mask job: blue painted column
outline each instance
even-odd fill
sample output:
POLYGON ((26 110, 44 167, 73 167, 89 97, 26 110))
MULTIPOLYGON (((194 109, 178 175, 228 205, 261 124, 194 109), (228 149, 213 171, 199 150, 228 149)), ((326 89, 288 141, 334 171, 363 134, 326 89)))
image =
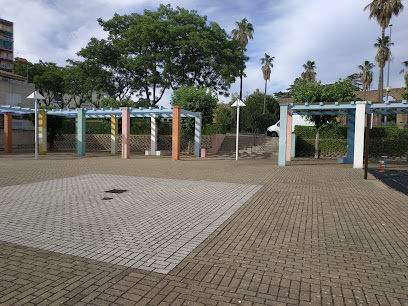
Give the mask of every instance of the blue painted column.
POLYGON ((281 103, 280 106, 280 119, 279 140, 279 146, 278 165, 281 166, 285 166, 286 164, 286 157, 287 135, 287 127, 288 107, 288 103, 281 103))
POLYGON ((291 152, 291 158, 295 158, 296 148, 296 135, 294 134, 292 134, 291 152))
POLYGON ((76 128, 76 148, 77 156, 82 157, 80 156, 85 156, 85 152, 86 140, 85 141, 86 133, 86 125, 85 110, 81 108, 77 108, 76 128))
POLYGON ((350 110, 348 115, 347 126, 347 154, 344 163, 351 164, 354 162, 354 148, 355 128, 355 110, 350 110))
POLYGON ((200 112, 196 118, 195 116, 195 123, 194 142, 194 156, 196 157, 200 157, 201 147, 201 141, 202 135, 201 137, 202 129, 202 115, 200 112))

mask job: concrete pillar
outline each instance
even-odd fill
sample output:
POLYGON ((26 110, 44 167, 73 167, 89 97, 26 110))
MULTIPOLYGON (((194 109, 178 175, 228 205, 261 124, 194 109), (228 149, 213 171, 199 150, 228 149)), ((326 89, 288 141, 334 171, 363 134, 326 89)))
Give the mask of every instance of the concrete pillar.
POLYGON ((366 101, 356 101, 355 121, 355 125, 354 148, 354 153, 353 168, 363 168, 364 141, 365 114, 366 101))
POLYGON ((396 117, 396 125, 400 128, 408 128, 408 114, 397 114, 396 117))
POLYGON ((291 110, 288 111, 287 120, 287 131, 286 150, 286 161, 289 162, 291 161, 291 157, 292 139, 292 117, 293 111, 291 110))
POLYGON ((294 134, 292 134, 292 139, 291 154, 291 158, 295 158, 296 148, 296 135, 294 134))
POLYGON ((44 156, 47 152, 47 115, 45 112, 45 110, 41 109, 38 115, 38 128, 39 136, 38 134, 39 144, 39 154, 44 156))
POLYGON ((339 157, 338 160, 339 163, 353 164, 354 160, 355 132, 355 110, 350 110, 348 111, 347 122, 347 150, 346 157, 339 157))
POLYGON ((129 108, 127 107, 122 107, 122 158, 124 159, 128 159, 130 155, 130 115, 129 108))
POLYGON ((115 116, 117 115, 111 114, 111 153, 113 154, 117 154, 118 152, 119 130, 118 121, 118 117, 115 116))
POLYGON ((202 129, 202 115, 200 112, 199 114, 196 118, 195 116, 195 124, 194 143, 194 156, 196 157, 200 157, 201 147, 201 143, 202 133, 201 135, 202 129))
POLYGON ((181 108, 178 106, 173 106, 173 110, 172 131, 172 160, 179 160, 180 158, 180 153, 181 139, 180 135, 181 117, 181 108))
POLYGON ((78 108, 77 111, 78 113, 76 119, 76 148, 77 156, 81 157, 85 156, 86 138, 86 125, 85 110, 81 108, 78 108))
POLYGON ((157 119, 155 114, 151 114, 151 155, 155 155, 158 148, 158 128, 157 119))
POLYGON ((351 110, 348 115, 347 122, 347 152, 346 156, 345 163, 352 164, 354 161, 354 154, 355 134, 355 124, 356 120, 355 115, 356 111, 355 110, 351 110))
POLYGON ((286 150, 287 134, 287 130, 288 108, 288 103, 281 103, 280 106, 280 123, 279 142, 279 146, 278 165, 281 166, 285 166, 286 164, 286 150))
POLYGON ((4 142, 5 140, 4 151, 6 153, 12 153, 12 113, 10 112, 6 112, 8 113, 4 114, 4 142))

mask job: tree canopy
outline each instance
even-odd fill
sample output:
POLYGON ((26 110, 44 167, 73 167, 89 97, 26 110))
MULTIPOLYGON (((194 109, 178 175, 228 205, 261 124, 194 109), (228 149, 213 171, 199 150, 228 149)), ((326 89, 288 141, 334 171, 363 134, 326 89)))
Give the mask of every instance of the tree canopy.
MULTIPOLYGON (((309 80, 297 79, 292 87, 293 91, 293 103, 303 103, 307 102, 311 103, 316 102, 345 102, 356 101, 357 97, 356 93, 353 91, 353 87, 350 79, 347 78, 343 80, 340 79, 333 84, 323 85, 319 82, 314 82, 309 80)), ((330 115, 314 115, 310 116, 307 116, 309 120, 315 123, 316 132, 315 153, 315 158, 319 158, 319 146, 320 130, 323 125, 334 122, 336 116, 330 115)))
POLYGON ((37 89, 45 98, 44 102, 46 106, 50 106, 54 99, 60 102, 61 104, 64 91, 63 68, 58 66, 54 63, 50 62, 44 62, 40 60, 38 63, 33 64, 29 62, 21 61, 16 61, 14 69, 14 73, 19 75, 26 76, 28 75, 28 81, 35 83, 37 89))
MULTIPOLYGON (((203 125, 213 122, 213 118, 214 110, 217 108, 218 98, 216 94, 213 90, 205 88, 199 88, 192 86, 184 86, 174 91, 171 99, 171 103, 174 107, 176 105, 186 110, 202 113, 202 121, 203 125)), ((181 122, 182 128, 182 136, 188 138, 194 137, 194 118, 182 118, 181 122)))
POLYGON ((108 38, 99 40, 94 37, 78 54, 100 66, 113 75, 115 81, 113 87, 116 97, 122 98, 134 95, 145 98, 149 105, 154 106, 163 96, 165 90, 170 88, 176 90, 182 86, 194 86, 211 88, 224 95, 245 66, 245 62, 248 58, 243 54, 238 41, 230 39, 226 32, 216 23, 207 21, 207 17, 198 15, 196 11, 191 11, 178 7, 174 9, 169 5, 160 5, 156 11, 145 10, 143 14, 116 15, 110 20, 106 21, 98 19, 99 24, 109 33, 108 38))

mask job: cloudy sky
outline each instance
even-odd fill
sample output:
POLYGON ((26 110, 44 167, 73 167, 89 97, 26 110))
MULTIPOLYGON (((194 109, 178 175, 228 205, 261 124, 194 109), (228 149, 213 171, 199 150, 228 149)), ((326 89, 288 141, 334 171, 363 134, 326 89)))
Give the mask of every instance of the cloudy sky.
MULTIPOLYGON (((175 1, 135 0, 14 0, 2 7, 0 18, 14 22, 14 41, 15 57, 23 57, 34 63, 40 60, 57 63, 62 66, 66 65, 66 59, 77 59, 76 53, 89 42, 91 37, 102 38, 107 36, 95 20, 100 17, 105 20, 110 19, 114 13, 123 14, 142 13, 144 9, 154 10, 162 3, 197 11, 201 15, 206 15, 209 21, 218 22, 229 34, 235 26, 235 22, 246 18, 254 25, 254 39, 249 42, 247 54, 250 58, 247 67, 243 87, 244 93, 252 93, 258 88, 263 92, 264 86, 260 59, 267 53, 275 58, 268 89, 269 94, 286 89, 303 70, 302 66, 308 59, 316 62, 317 79, 325 83, 331 83, 358 71, 356 67, 366 60, 373 62, 377 50, 372 46, 381 34, 381 29, 375 20, 369 20, 368 13, 362 10, 371 0, 309 0, 251 0, 179 0, 175 1)), ((400 15, 392 19, 393 59, 390 70, 390 87, 403 87, 403 77, 398 73, 402 68, 401 62, 408 60, 408 3, 403 0, 405 8, 400 15)), ((378 85, 378 68, 375 68, 372 88, 376 89, 378 85)), ((232 86, 230 92, 239 92, 239 78, 232 86)), ((170 96, 169 91, 159 104, 167 106, 170 96)), ((228 102, 229 98, 222 98, 222 102, 228 102)), ((389 29, 385 32, 389 35, 389 29)))

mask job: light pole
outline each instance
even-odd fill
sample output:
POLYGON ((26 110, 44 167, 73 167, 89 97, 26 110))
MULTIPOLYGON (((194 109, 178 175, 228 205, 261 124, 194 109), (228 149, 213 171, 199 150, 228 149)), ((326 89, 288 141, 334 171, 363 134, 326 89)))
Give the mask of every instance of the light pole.
POLYGON ((41 94, 36 91, 35 91, 26 98, 28 99, 34 99, 35 101, 35 160, 38 160, 38 117, 37 104, 37 100, 43 100, 45 99, 41 94))
POLYGON ((238 151, 239 133, 239 119, 240 107, 247 106, 239 99, 238 99, 231 105, 233 107, 237 107, 237 120, 236 137, 236 160, 238 160, 238 151))
MULTIPOLYGON (((390 68, 391 50, 391 44, 392 46, 391 38, 392 28, 392 24, 389 24, 390 30, 389 42, 388 51, 388 60, 387 75, 387 79, 386 96, 386 102, 388 102, 388 94, 390 89, 389 84, 389 76, 390 68)), ((387 125, 387 115, 384 115, 384 127, 388 126, 387 125)))

